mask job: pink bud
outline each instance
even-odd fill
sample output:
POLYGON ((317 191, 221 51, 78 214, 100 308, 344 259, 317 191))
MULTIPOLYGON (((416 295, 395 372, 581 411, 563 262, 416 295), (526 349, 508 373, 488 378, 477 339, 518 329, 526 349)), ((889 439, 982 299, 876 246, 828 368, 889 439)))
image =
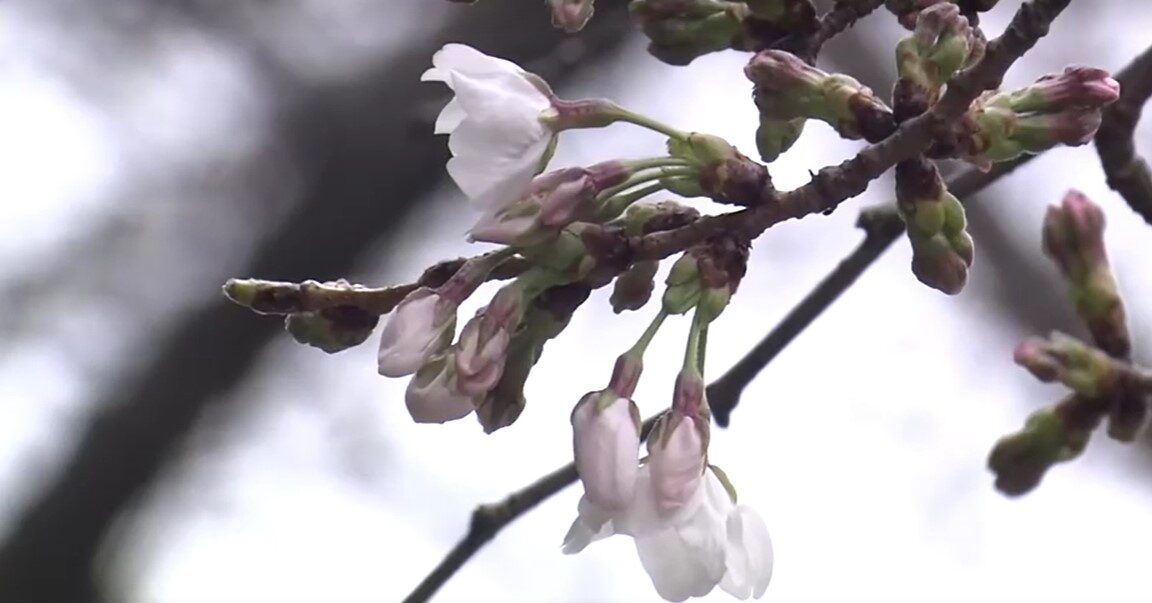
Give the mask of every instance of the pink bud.
POLYGON ((383 376, 398 377, 414 373, 435 353, 447 346, 455 328, 457 305, 425 286, 413 291, 396 306, 382 332, 378 357, 378 371, 383 376))
POLYGON ((1042 241, 1045 253, 1057 263, 1063 273, 1070 278, 1080 279, 1086 271, 1107 266, 1107 257, 1103 237, 1105 219, 1102 210, 1080 191, 1070 190, 1065 196, 1059 206, 1050 206, 1045 216, 1042 241))
POLYGON ((1120 90, 1119 83, 1105 70, 1086 66, 1074 65, 1068 67, 1059 75, 1048 75, 1040 77, 1029 89, 1037 95, 1021 103, 1013 103, 1013 109, 1020 111, 1029 111, 1050 109, 1056 107, 1089 107, 1098 108, 1113 103, 1119 98, 1120 90))
POLYGON ((589 501, 606 511, 624 509, 631 501, 634 493, 637 475, 640 425, 636 406, 631 400, 617 396, 610 392, 594 392, 584 396, 576 406, 571 416, 575 463, 589 501))
POLYGON ((474 403, 471 397, 458 391, 456 387, 455 360, 450 354, 438 357, 421 367, 409 384, 405 394, 406 406, 413 419, 418 423, 442 423, 464 417, 474 410, 474 403))
POLYGON ((827 77, 825 73, 809 65, 796 56, 786 51, 770 49, 759 52, 749 61, 744 70, 746 77, 759 88, 772 91, 791 94, 810 91, 827 77))
POLYGON ((498 382, 503 373, 512 332, 519 322, 522 312, 521 307, 523 303, 521 291, 512 284, 499 290, 489 305, 479 311, 464 327, 459 338, 459 351, 456 357, 457 387, 461 392, 474 396, 482 395, 492 389, 498 382))
POLYGON ((690 502, 700 485, 705 465, 705 455, 707 447, 707 424, 698 416, 685 416, 672 409, 662 418, 650 437, 648 446, 651 477, 657 507, 662 514, 672 514, 690 502))

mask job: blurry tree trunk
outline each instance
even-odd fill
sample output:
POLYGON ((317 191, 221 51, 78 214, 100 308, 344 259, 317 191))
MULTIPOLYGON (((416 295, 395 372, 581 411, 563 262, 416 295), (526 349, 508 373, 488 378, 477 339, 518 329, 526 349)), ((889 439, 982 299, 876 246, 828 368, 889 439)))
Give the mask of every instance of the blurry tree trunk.
MULTIPOLYGON (((414 109, 444 91, 418 82, 434 51, 445 41, 467 41, 491 53, 529 64, 566 42, 565 57, 611 52, 627 28, 623 0, 600 0, 598 17, 580 37, 568 39, 548 26, 544 7, 516 2, 492 2, 459 8, 459 15, 436 37, 404 49, 383 61, 371 72, 338 84, 298 91, 285 107, 280 126, 297 163, 312 170, 298 207, 262 244, 247 266, 236 266, 236 275, 292 280, 337 278, 351 270, 366 249, 393 230, 413 206, 442 178, 446 151, 444 138, 434 137, 414 109)), ((189 313, 165 335, 155 354, 139 372, 125 376, 94 405, 98 410, 59 475, 20 517, 0 551, 0 601, 39 601, 57 603, 100 599, 99 579, 94 574, 98 549, 114 522, 170 464, 199 417, 246 377, 261 349, 281 331, 279 321, 258 317, 220 297, 189 313)), ((543 73, 557 80, 563 73, 543 73)))

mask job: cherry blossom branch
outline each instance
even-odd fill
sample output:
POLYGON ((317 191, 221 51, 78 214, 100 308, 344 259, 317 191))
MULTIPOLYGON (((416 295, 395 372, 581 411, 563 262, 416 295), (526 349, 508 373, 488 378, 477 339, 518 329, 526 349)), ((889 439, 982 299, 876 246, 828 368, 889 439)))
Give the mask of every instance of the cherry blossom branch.
MULTIPOLYGON (((403 601, 407 603, 422 603, 427 601, 489 541, 506 526, 547 499, 577 481, 578 477, 575 462, 570 463, 544 476, 525 487, 510 494, 497 503, 486 504, 476 507, 472 513, 467 533, 457 544, 403 601)), ((656 421, 663 413, 645 419, 641 428, 641 441, 646 440, 656 421)))
MULTIPOLYGON (((388 314, 409 293, 422 286, 435 288, 445 283, 469 258, 459 258, 440 262, 430 267, 413 283, 377 288, 371 288, 340 281, 322 283, 312 280, 297 283, 249 279, 229 279, 223 287, 224 294, 232 301, 261 314, 289 314, 320 311, 340 307, 352 307, 377 315, 388 314)), ((500 263, 488 276, 486 280, 505 280, 520 275, 531 263, 522 257, 512 257, 500 263)))
POLYGON ((1135 130, 1144 105, 1152 95, 1152 47, 1149 47, 1116 77, 1121 83, 1121 92, 1119 100, 1106 108, 1103 112, 1101 124, 1095 137, 1096 148, 1110 188, 1118 192, 1133 210, 1139 214, 1148 224, 1152 225, 1152 173, 1147 162, 1137 154, 1134 141, 1135 130))
POLYGON ((1069 4, 1071 0, 1032 0, 1022 5, 1003 34, 988 43, 983 60, 951 79, 944 95, 929 111, 906 121, 890 136, 861 150, 856 156, 837 165, 823 168, 805 185, 783 194, 770 191, 772 197, 746 202, 750 209, 716 216, 707 216, 678 229, 631 238, 625 245, 636 259, 662 259, 716 235, 730 232, 752 241, 776 223, 810 214, 832 210, 844 201, 863 192, 869 184, 900 161, 914 157, 927 149, 937 134, 948 129, 951 123, 962 115, 981 92, 998 86, 1009 67, 1047 33, 1051 23, 1069 4))

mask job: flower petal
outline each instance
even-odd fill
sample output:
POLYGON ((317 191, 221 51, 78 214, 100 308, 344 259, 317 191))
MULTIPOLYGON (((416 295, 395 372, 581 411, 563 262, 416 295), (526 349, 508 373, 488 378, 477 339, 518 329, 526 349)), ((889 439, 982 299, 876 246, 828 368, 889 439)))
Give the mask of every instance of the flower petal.
POLYGON ((689 597, 697 597, 709 594, 725 574, 724 553, 725 534, 715 526, 715 518, 701 516, 681 525, 671 526, 636 538, 636 548, 642 564, 659 595, 669 601, 683 601, 689 597))
POLYGON ((468 45, 457 43, 448 43, 433 55, 432 61, 434 66, 441 69, 465 72, 475 75, 498 74, 502 73, 519 74, 523 71, 520 67, 511 61, 487 55, 468 45))
POLYGON ((633 500, 638 470, 639 432, 632 413, 633 403, 630 399, 618 397, 604 409, 598 408, 601 398, 599 392, 585 396, 577 406, 572 416, 575 463, 587 497, 597 505, 606 509, 617 510, 625 508, 633 500))
POLYGON ((739 505, 729 516, 727 522, 726 573, 720 584, 721 588, 733 596, 743 600, 750 597, 760 598, 764 593, 770 581, 773 568, 773 550, 767 527, 760 516, 752 509, 745 505, 739 505))
POLYGON ((578 503, 578 517, 573 523, 565 537, 562 549, 563 554, 575 554, 580 552, 591 543, 615 534, 614 526, 609 513, 601 509, 592 503, 584 495, 578 503))
POLYGON ((438 116, 434 129, 434 134, 449 134, 455 130, 463 121, 466 117, 466 113, 457 98, 454 98, 447 103, 438 116))

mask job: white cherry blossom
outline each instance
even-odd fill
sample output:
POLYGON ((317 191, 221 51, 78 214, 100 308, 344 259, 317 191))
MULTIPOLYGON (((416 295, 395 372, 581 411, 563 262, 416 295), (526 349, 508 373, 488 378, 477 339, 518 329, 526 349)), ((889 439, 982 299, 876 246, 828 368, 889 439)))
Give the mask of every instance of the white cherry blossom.
POLYGON ((435 131, 439 134, 450 133, 449 148, 453 156, 447 164, 448 172, 464 193, 481 209, 491 211, 523 198, 528 191, 532 178, 543 167, 557 132, 546 123, 553 110, 555 96, 542 79, 524 71, 513 62, 489 56, 464 44, 447 44, 433 56, 433 66, 422 75, 422 81, 442 81, 455 92, 455 97, 444 107, 436 122, 435 131))
POLYGON ((771 541, 763 521, 755 511, 744 505, 737 505, 716 472, 710 468, 706 470, 701 484, 686 503, 669 513, 660 511, 649 465, 639 468, 634 499, 624 510, 610 511, 596 506, 585 495, 578 505, 579 515, 566 536, 563 549, 567 555, 579 552, 592 542, 616 534, 632 535, 642 565, 660 596, 669 602, 707 595, 718 585, 729 594, 741 599, 763 596, 771 577, 773 560, 771 541))

